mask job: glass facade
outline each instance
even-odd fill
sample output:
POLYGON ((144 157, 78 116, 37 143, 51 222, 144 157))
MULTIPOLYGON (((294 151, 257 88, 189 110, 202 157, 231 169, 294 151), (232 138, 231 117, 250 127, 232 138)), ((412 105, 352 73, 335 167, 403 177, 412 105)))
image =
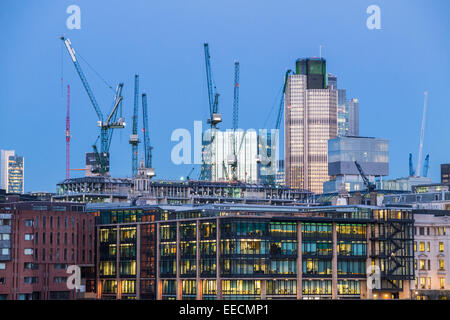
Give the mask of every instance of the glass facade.
POLYGON ((380 267, 382 279, 382 289, 395 293, 403 291, 403 281, 408 281, 414 276, 413 253, 412 212, 407 209, 375 209, 364 206, 352 206, 305 208, 298 207, 276 208, 265 206, 244 206, 211 205, 195 207, 171 206, 100 211, 98 218, 99 263, 98 269, 102 298, 173 299, 298 299, 367 298, 366 269, 369 263, 380 267))

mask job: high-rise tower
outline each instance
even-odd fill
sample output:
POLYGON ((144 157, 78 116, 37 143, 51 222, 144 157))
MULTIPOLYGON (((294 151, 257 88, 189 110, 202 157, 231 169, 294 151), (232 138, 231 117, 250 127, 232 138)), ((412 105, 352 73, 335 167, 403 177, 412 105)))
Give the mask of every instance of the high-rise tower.
POLYGON ((309 58, 296 60, 296 73, 289 76, 285 96, 285 149, 285 177, 287 186, 294 188, 308 189, 316 193, 322 193, 323 187, 323 182, 329 180, 327 156, 327 146, 328 140, 337 137, 337 107, 338 93, 334 87, 327 87, 326 61, 322 58, 309 58))

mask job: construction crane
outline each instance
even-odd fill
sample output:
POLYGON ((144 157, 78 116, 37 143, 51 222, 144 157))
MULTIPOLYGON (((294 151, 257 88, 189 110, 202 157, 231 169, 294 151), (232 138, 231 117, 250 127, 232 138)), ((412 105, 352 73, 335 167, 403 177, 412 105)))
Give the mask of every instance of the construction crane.
POLYGON ((200 176, 200 180, 208 180, 210 181, 217 178, 216 175, 216 164, 213 162, 215 157, 215 149, 214 145, 215 135, 215 129, 217 129, 217 125, 222 121, 222 117, 220 113, 218 113, 218 103, 219 95, 216 91, 216 88, 213 82, 210 59, 209 48, 208 43, 204 43, 204 48, 205 62, 207 82, 208 93, 209 113, 209 118, 207 119, 207 123, 210 124, 211 132, 211 136, 209 140, 209 150, 203 150, 203 158, 201 171, 200 176))
POLYGON ((278 111, 275 127, 275 129, 279 129, 281 124, 282 114, 283 116, 284 102, 284 96, 286 89, 288 78, 289 74, 293 71, 290 69, 288 69, 285 74, 284 83, 282 92, 281 99, 278 111))
POLYGON ((66 140, 66 179, 70 179, 70 141, 71 137, 70 128, 70 85, 67 85, 67 102, 66 123, 66 128, 65 132, 66 140))
MULTIPOLYGON (((231 172, 231 180, 236 181, 237 179, 237 173, 236 175, 237 167, 236 132, 238 128, 238 123, 239 101, 239 77, 240 69, 239 62, 235 61, 234 65, 235 67, 234 72, 234 89, 233 112, 233 119, 232 126, 233 124, 232 138, 232 142, 233 154, 229 156, 228 161, 229 166, 230 164, 231 172)), ((226 175, 228 176, 227 170, 225 170, 226 175)))
POLYGON ((415 175, 415 171, 413 167, 412 153, 409 153, 409 176, 411 177, 415 175))
POLYGON ((64 43, 72 61, 98 118, 97 124, 100 128, 100 153, 97 149, 97 147, 93 148, 97 161, 97 165, 92 168, 92 172, 104 175, 109 172, 109 159, 108 155, 112 137, 113 129, 121 129, 125 127, 125 123, 124 118, 120 115, 118 119, 117 118, 118 113, 121 108, 123 98, 121 94, 123 85, 121 82, 117 87, 113 106, 112 110, 107 117, 104 116, 99 106, 91 89, 79 63, 76 56, 75 50, 71 46, 71 40, 62 36, 60 38, 64 43), (107 121, 103 121, 105 117, 107 121))
POLYGON ((136 176, 138 169, 138 145, 140 142, 138 134, 138 117, 139 95, 139 75, 135 75, 134 94, 134 106, 132 122, 132 134, 130 135, 129 142, 132 147, 132 177, 136 176))
POLYGON ((417 171, 417 176, 421 176, 421 162, 423 147, 424 134, 426 118, 427 102, 428 93, 426 90, 424 93, 424 101, 423 110, 421 127, 421 131, 419 147, 418 162, 417 171))
POLYGON ((354 162, 363 180, 365 185, 369 192, 369 193, 375 191, 376 187, 375 184, 371 183, 365 174, 359 163, 356 161, 354 162))
POLYGON ((429 154, 427 154, 425 158, 424 166, 423 171, 423 177, 427 177, 429 166, 429 154))
MULTIPOLYGON (((290 69, 288 69, 285 74, 282 92, 279 105, 277 116, 275 124, 275 129, 278 130, 280 129, 282 117, 283 116, 284 104, 284 98, 286 90, 289 74, 293 71, 290 69)), ((267 157, 270 159, 272 155, 272 136, 270 133, 267 138, 267 146, 270 146, 270 148, 267 148, 267 157)), ((266 182, 266 183, 270 185, 274 185, 275 183, 275 174, 273 171, 271 174, 267 175, 266 182)), ((266 166, 270 169, 270 167, 272 164, 270 160, 269 162, 266 166)), ((272 167, 272 171, 274 170, 272 167)))
POLYGON ((195 167, 192 167, 192 168, 189 172, 186 177, 186 180, 189 181, 190 179, 191 174, 192 174, 195 169, 195 167))
POLYGON ((152 167, 152 148, 150 144, 149 132, 148 121, 147 98, 147 97, 146 93, 142 93, 142 101, 143 119, 143 123, 144 145, 144 164, 147 172, 147 176, 151 177, 155 176, 155 172, 153 168, 152 167))

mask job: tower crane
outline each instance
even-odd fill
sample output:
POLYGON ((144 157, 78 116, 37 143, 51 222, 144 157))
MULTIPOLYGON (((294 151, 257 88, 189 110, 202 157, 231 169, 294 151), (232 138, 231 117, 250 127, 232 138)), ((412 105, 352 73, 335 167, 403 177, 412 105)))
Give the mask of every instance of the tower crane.
POLYGON ((147 97, 146 93, 143 93, 142 96, 143 123, 144 145, 144 164, 147 172, 147 176, 151 177, 155 176, 155 171, 152 167, 152 151, 153 147, 150 144, 149 132, 148 121, 147 98, 147 97))
POLYGON ((423 177, 427 177, 429 166, 429 154, 427 154, 425 158, 424 166, 423 171, 423 177))
POLYGON ((97 164, 92 168, 92 172, 102 175, 108 174, 109 170, 109 157, 108 155, 112 137, 113 129, 121 129, 125 127, 125 123, 124 118, 120 115, 118 119, 117 118, 119 107, 121 108, 123 98, 121 92, 122 94, 123 83, 120 83, 117 87, 113 106, 112 110, 108 116, 104 116, 98 104, 86 78, 78 61, 76 55, 74 48, 72 48, 70 39, 63 37, 59 37, 64 43, 72 61, 98 118, 97 124, 100 128, 100 152, 97 150, 96 143, 93 147, 95 156, 97 160, 97 164), (107 121, 103 121, 105 117, 107 121))
MULTIPOLYGON (((276 120, 275 125, 275 129, 278 130, 280 129, 282 117, 283 116, 284 104, 284 98, 286 90, 289 74, 293 71, 290 69, 288 69, 285 74, 282 92, 279 106, 276 120)), ((267 149, 267 155, 269 159, 270 159, 272 155, 272 136, 270 133, 267 138, 267 142, 268 146, 271 146, 271 147, 267 149)), ((272 170, 271 174, 267 175, 267 176, 266 180, 268 185, 274 185, 275 183, 275 174, 273 171, 273 167, 272 170)), ((269 167, 272 165, 270 161, 266 166, 270 169, 269 167)))
POLYGON ((235 65, 234 80, 234 89, 233 112, 233 121, 232 142, 233 154, 229 156, 228 161, 229 166, 230 164, 231 170, 231 180, 235 181, 237 180, 237 176, 236 172, 237 168, 236 131, 238 127, 238 123, 239 101, 239 77, 240 69, 239 62, 235 60, 234 67, 235 65))
POLYGON ((135 75, 134 94, 134 104, 132 130, 132 134, 130 135, 129 142, 132 147, 132 177, 136 176, 138 168, 138 145, 140 142, 138 134, 138 117, 139 95, 139 75, 135 75))
POLYGON ((415 171, 413 167, 412 153, 409 153, 409 176, 411 177, 415 175, 415 171))
POLYGON ((355 160, 355 165, 357 168, 362 178, 365 185, 369 192, 369 193, 375 191, 376 187, 373 183, 371 183, 365 174, 359 163, 356 161, 355 160))
POLYGON ((207 123, 210 124, 211 132, 211 136, 208 143, 209 145, 209 150, 205 150, 205 146, 204 145, 202 166, 200 176, 200 180, 210 180, 216 179, 216 164, 213 162, 215 157, 215 149, 214 144, 215 136, 215 132, 219 123, 222 122, 222 117, 220 113, 218 113, 218 101, 219 95, 216 91, 216 88, 213 82, 210 59, 209 48, 208 43, 204 43, 204 48, 205 62, 207 82, 208 93, 209 111, 209 118, 207 119, 207 123))

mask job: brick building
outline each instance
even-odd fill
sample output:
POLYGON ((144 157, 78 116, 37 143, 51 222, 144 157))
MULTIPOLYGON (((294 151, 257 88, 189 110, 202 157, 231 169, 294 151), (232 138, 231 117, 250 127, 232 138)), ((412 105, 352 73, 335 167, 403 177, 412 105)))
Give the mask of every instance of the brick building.
POLYGON ((6 201, 0 204, 0 300, 34 300, 87 298, 91 295, 95 297, 94 264, 95 259, 94 238, 94 215, 84 212, 84 205, 79 204, 59 203, 40 201, 20 201, 20 196, 6 196, 6 201), (82 272, 82 283, 85 287, 86 293, 80 294, 68 289, 66 282, 69 275, 66 271, 68 265, 79 265, 82 272))

